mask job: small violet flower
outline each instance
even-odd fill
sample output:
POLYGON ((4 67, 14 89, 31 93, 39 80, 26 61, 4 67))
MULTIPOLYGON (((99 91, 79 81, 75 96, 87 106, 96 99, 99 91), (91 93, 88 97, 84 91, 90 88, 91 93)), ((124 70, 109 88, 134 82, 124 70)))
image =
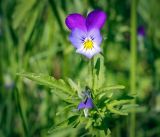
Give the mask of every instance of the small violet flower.
POLYGON ((145 28, 143 26, 139 26, 138 29, 138 36, 144 37, 145 35, 145 28))
POLYGON ((139 26, 137 30, 138 36, 138 50, 140 51, 144 51, 144 42, 145 30, 144 26, 139 26))
POLYGON ((88 14, 87 18, 86 18, 80 14, 76 13, 75 13, 68 15, 65 21, 65 22, 67 26, 71 31, 71 33, 69 37, 69 39, 75 48, 77 49, 76 52, 85 56, 90 59, 91 58, 96 54, 100 52, 101 52, 101 50, 100 45, 102 41, 102 37, 100 33, 100 29, 103 27, 107 17, 105 13, 105 12, 99 10, 95 10, 88 14))
POLYGON ((90 89, 86 89, 86 91, 82 92, 82 95, 81 95, 83 99, 84 100, 80 102, 78 106, 78 110, 83 109, 84 111, 85 118, 86 117, 88 117, 89 109, 92 109, 94 106, 91 96, 91 94, 89 90, 90 89))

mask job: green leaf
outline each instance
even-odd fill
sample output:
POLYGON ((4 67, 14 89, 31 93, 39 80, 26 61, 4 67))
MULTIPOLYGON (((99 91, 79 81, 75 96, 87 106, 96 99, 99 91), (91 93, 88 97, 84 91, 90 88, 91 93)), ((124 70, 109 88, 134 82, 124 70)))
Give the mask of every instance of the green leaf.
POLYGON ((100 62, 101 64, 100 59, 101 58, 98 58, 95 65, 96 73, 96 75, 99 75, 100 69, 100 64, 101 66, 100 62))
POLYGON ((111 137, 111 131, 108 127, 107 132, 107 133, 106 137, 111 137))
POLYGON ((68 82, 71 88, 76 91, 79 92, 81 92, 81 90, 78 84, 75 83, 72 79, 68 78, 68 82))
POLYGON ((77 124, 76 121, 78 119, 79 115, 73 115, 71 116, 65 120, 57 124, 52 126, 48 131, 49 135, 50 134, 53 132, 55 132, 59 130, 64 129, 70 127, 67 125, 71 125, 71 123, 74 128, 75 124, 77 124))
POLYGON ((46 86, 50 88, 55 88, 64 92, 68 94, 72 95, 72 93, 71 89, 65 81, 61 79, 57 80, 53 77, 46 75, 42 74, 28 73, 18 73, 17 75, 24 77, 25 77, 38 83, 38 84, 46 86))
POLYGON ((116 107, 121 107, 122 105, 122 108, 124 104, 132 103, 131 102, 131 100, 115 100, 107 104, 107 107, 110 112, 120 115, 128 115, 128 113, 126 112, 124 112, 119 109, 115 108, 116 107))
POLYGON ((120 89, 124 89, 126 87, 122 85, 117 85, 115 86, 109 86, 97 89, 97 96, 102 96, 106 94, 111 94, 111 93, 119 91, 120 89))
POLYGON ((68 125, 73 125, 71 126, 76 127, 79 123, 79 119, 78 121, 79 115, 74 115, 69 118, 68 119, 68 125))
POLYGON ((24 19, 25 19, 28 14, 29 11, 30 13, 30 11, 34 6, 37 2, 36 0, 31 0, 27 1, 22 1, 17 4, 15 8, 15 11, 13 15, 13 18, 15 18, 13 21, 13 26, 16 30, 20 25, 21 27, 20 23, 21 25, 24 19))
POLYGON ((134 109, 138 107, 138 104, 126 104, 122 106, 121 111, 126 112, 130 112, 134 109))
POLYGON ((88 121, 85 127, 85 129, 89 129, 92 125, 93 122, 92 119, 88 119, 88 121))
POLYGON ((124 89, 126 87, 122 85, 117 85, 115 86, 109 86, 102 88, 99 89, 99 91, 104 92, 102 91, 115 90, 124 89))
POLYGON ((75 106, 72 104, 71 105, 67 105, 67 106, 62 109, 64 110, 60 110, 60 111, 56 113, 56 116, 60 115, 65 113, 65 111, 69 111, 71 108, 71 107, 75 106))
POLYGON ((67 120, 65 120, 61 122, 56 125, 52 126, 48 131, 48 134, 52 134, 50 133, 55 132, 61 129, 63 129, 67 127, 66 125, 67 121, 67 120))
POLYGON ((95 83, 94 87, 96 88, 94 89, 98 89, 104 84, 105 80, 105 76, 104 78, 105 74, 104 59, 102 55, 97 55, 96 57, 95 55, 94 61, 95 59, 94 64, 94 82, 95 80, 94 84, 95 83))

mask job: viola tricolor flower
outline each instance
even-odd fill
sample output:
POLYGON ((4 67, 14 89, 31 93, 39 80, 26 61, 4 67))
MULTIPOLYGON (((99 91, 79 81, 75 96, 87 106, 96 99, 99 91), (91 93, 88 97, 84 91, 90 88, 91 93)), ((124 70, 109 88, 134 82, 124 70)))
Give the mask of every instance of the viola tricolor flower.
POLYGON ((144 26, 139 26, 137 30, 138 36, 138 50, 140 51, 144 51, 144 42, 145 30, 144 26))
POLYGON ((93 108, 93 103, 91 98, 89 97, 87 97, 85 101, 80 102, 80 103, 78 106, 79 111, 80 109, 89 108, 93 108))
POLYGON ((140 36, 144 37, 145 35, 145 28, 143 26, 139 26, 138 29, 138 36, 140 36))
POLYGON ((81 96, 83 97, 81 97, 83 101, 79 103, 78 108, 78 110, 83 109, 84 111, 85 118, 86 117, 88 117, 88 112, 90 108, 91 110, 94 106, 91 96, 91 93, 89 89, 86 89, 84 92, 83 91, 81 96))
POLYGON ((86 18, 80 14, 76 13, 75 13, 68 15, 65 21, 65 22, 67 26, 71 31, 71 33, 69 39, 75 48, 77 49, 76 52, 85 56, 90 59, 91 58, 96 54, 100 52, 101 50, 100 46, 102 41, 102 37, 100 33, 100 29, 103 27, 106 20, 106 15, 103 11, 97 10, 95 10, 88 14, 87 18, 86 18))

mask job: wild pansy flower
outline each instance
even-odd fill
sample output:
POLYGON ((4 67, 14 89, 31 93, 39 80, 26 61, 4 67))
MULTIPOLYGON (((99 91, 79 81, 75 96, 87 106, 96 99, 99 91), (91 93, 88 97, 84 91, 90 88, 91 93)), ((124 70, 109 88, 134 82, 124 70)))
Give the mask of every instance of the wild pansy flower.
POLYGON ((144 26, 139 26, 137 30, 138 36, 138 50, 140 51, 144 51, 144 42, 145 30, 144 26))
POLYGON ((71 33, 69 37, 69 39, 75 48, 77 49, 76 52, 85 56, 90 59, 91 58, 96 54, 100 52, 101 50, 100 46, 102 41, 102 37, 100 33, 100 29, 103 27, 107 17, 105 13, 106 12, 104 12, 100 10, 95 10, 88 14, 88 15, 86 18, 80 14, 76 13, 75 13, 68 15, 65 21, 65 22, 67 26, 71 31, 71 33))
POLYGON ((139 26, 138 29, 138 36, 144 37, 145 35, 145 30, 143 26, 139 26))
POLYGON ((85 91, 83 91, 80 98, 83 100, 79 103, 78 108, 78 110, 83 109, 84 111, 85 118, 86 117, 88 117, 89 109, 92 109, 94 106, 91 96, 91 94, 90 89, 86 87, 85 91))

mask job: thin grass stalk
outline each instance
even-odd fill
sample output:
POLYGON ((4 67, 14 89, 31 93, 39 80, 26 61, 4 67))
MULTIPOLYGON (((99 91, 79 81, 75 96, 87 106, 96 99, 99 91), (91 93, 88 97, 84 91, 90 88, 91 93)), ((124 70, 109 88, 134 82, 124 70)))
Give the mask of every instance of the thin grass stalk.
POLYGON ((16 102, 20 116, 21 120, 22 120, 22 124, 24 129, 25 135, 26 137, 30 137, 30 135, 27 123, 22 109, 20 99, 18 88, 16 86, 15 91, 15 96, 16 102))

